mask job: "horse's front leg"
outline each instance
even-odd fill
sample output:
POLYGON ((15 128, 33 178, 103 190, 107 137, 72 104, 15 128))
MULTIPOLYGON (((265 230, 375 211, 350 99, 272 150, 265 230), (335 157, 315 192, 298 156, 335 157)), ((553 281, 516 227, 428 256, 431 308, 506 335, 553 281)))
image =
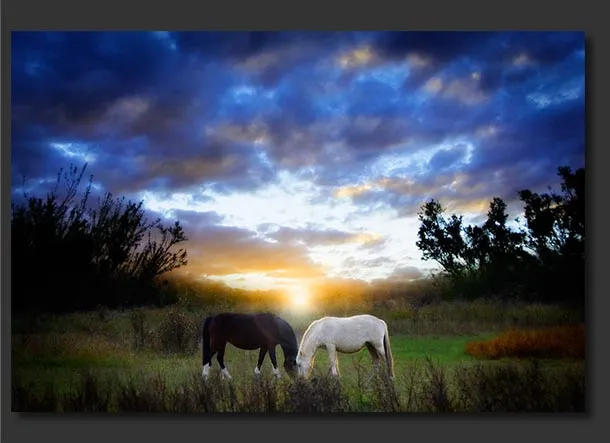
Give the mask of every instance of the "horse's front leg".
POLYGON ((277 363, 275 350, 276 346, 270 346, 268 350, 269 354, 273 367, 273 374, 278 378, 282 377, 281 376, 277 363))
POLYGON ((267 348, 265 347, 261 347, 260 350, 257 364, 254 370, 254 375, 259 375, 261 371, 260 370, 266 354, 267 352, 267 348))
POLYGON ((224 356, 226 345, 226 343, 223 343, 218 349, 217 356, 217 360, 220 366, 221 370, 221 374, 222 378, 232 379, 232 378, 224 364, 224 356))
POLYGON ((328 353, 329 358, 331 365, 331 373, 334 377, 339 375, 338 362, 336 347, 333 345, 327 344, 326 346, 328 353))

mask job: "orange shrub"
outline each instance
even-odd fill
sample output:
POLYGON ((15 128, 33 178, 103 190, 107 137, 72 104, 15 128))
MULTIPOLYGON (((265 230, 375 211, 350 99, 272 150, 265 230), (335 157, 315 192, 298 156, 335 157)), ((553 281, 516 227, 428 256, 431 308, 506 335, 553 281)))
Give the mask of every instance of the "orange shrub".
POLYGON ((584 325, 568 325, 535 330, 511 330, 493 339, 485 341, 471 342, 466 344, 466 353, 476 357, 493 359, 507 357, 567 358, 585 358, 585 332, 584 325))

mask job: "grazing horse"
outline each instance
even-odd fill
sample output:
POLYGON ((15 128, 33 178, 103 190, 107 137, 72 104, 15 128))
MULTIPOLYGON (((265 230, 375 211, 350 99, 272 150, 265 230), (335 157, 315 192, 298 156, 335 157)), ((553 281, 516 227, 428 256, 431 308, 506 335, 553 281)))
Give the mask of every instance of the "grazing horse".
POLYGON ((293 329, 287 321, 272 313, 221 313, 204 319, 202 333, 203 341, 202 345, 203 363, 202 378, 207 379, 213 356, 216 354, 223 378, 232 379, 224 363, 225 344, 230 343, 238 348, 248 350, 260 349, 258 362, 253 372, 258 375, 265 356, 268 351, 273 367, 273 372, 276 377, 281 377, 278 369, 275 350, 277 345, 281 345, 284 355, 284 368, 289 375, 293 376, 296 372, 296 356, 298 349, 297 339, 293 329))
POLYGON ((386 322, 372 315, 364 314, 348 317, 324 317, 312 322, 304 334, 300 344, 297 358, 298 374, 306 378, 310 376, 317 349, 322 348, 328 351, 332 375, 339 376, 337 352, 346 353, 356 353, 366 347, 372 357, 375 369, 379 368, 379 361, 384 360, 388 370, 389 377, 393 379, 393 360, 388 329, 386 322))

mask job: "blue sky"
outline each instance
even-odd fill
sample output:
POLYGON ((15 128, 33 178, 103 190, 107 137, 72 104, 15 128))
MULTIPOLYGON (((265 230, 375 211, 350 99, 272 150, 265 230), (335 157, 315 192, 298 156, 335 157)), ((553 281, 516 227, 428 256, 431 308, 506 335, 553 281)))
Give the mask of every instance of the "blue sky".
POLYGON ((94 175, 94 193, 110 192, 143 202, 149 214, 183 222, 188 237, 189 275, 211 278, 239 287, 268 289, 302 285, 328 278, 408 280, 425 274, 435 263, 423 262, 417 247, 417 211, 427 199, 436 198, 452 212, 464 215, 467 222, 480 223, 493 196, 504 198, 513 216, 519 215, 518 189, 544 190, 557 184, 558 165, 585 166, 585 33, 573 32, 120 32, 15 32, 11 33, 12 171, 13 199, 27 192, 42 194, 54 184, 58 168, 88 163, 87 172, 94 175))

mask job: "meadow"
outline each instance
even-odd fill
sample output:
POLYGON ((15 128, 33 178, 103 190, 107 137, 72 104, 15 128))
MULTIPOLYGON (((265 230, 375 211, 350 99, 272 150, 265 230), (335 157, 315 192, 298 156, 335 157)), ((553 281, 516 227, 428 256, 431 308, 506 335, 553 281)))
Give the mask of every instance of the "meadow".
MULTIPOLYGON (((342 306, 331 309, 302 311, 286 308, 278 310, 264 304, 230 305, 190 300, 169 307, 111 310, 101 307, 95 311, 58 315, 42 315, 30 320, 13 319, 12 348, 12 411, 101 412, 254 412, 265 413, 298 412, 314 413, 333 412, 585 412, 584 313, 559 305, 489 301, 439 301, 418 307, 398 301, 374 305, 342 306), (278 381, 272 376, 270 359, 266 357, 259 378, 253 372, 259 352, 240 350, 228 344, 224 360, 234 380, 221 380, 216 359, 207 384, 201 380, 201 356, 200 325, 205 315, 226 311, 274 311, 290 322, 299 340, 310 322, 324 315, 346 315, 366 311, 384 319, 389 325, 396 377, 392 382, 382 375, 374 375, 367 350, 351 355, 339 354, 340 379, 328 375, 329 361, 325 350, 318 350, 312 377, 309 381, 291 379, 284 371, 278 381), (545 354, 539 350, 557 342, 570 343, 570 352, 545 354), (541 340, 544 331, 567 334, 574 339, 541 340), (515 336, 528 338, 518 353, 505 351, 520 348, 515 336)), ((278 346, 278 364, 283 364, 283 354, 278 346)))

